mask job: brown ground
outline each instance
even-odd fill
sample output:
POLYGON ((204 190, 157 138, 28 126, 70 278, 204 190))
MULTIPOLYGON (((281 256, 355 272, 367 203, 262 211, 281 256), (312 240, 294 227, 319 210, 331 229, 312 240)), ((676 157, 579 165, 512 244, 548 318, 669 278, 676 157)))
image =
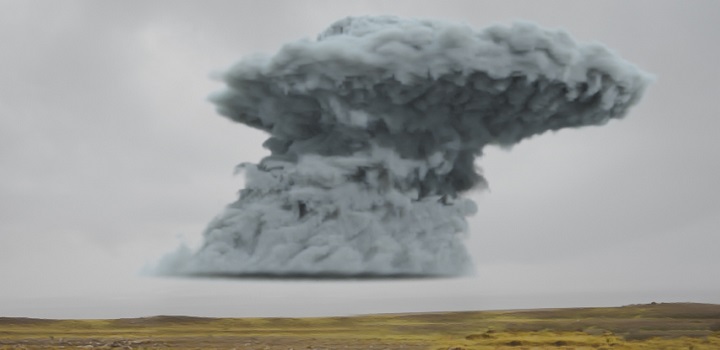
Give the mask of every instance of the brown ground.
POLYGON ((591 308, 456 312, 415 314, 396 314, 322 318, 262 318, 224 319, 171 316, 109 320, 48 320, 21 318, 0 318, 0 349, 52 349, 85 348, 148 349, 356 349, 430 349, 435 350, 530 349, 646 349, 658 350, 667 349, 720 350, 720 305, 681 303, 634 305, 616 308, 591 308))

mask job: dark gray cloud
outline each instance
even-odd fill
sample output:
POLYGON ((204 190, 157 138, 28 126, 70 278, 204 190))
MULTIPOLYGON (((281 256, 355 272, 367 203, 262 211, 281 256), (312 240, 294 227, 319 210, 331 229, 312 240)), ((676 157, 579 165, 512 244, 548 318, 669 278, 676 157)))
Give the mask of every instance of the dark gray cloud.
POLYGON ((628 108, 639 100, 649 77, 599 45, 578 45, 565 32, 543 30, 533 24, 519 23, 510 27, 494 26, 481 31, 450 22, 375 16, 347 18, 334 23, 314 41, 289 42, 273 57, 252 56, 235 65, 223 76, 228 88, 212 98, 221 115, 271 134, 264 146, 272 152, 257 165, 244 164, 248 181, 239 198, 207 227, 202 248, 194 253, 184 248, 163 260, 159 269, 164 273, 191 274, 460 275, 472 270, 470 259, 460 239, 467 230, 464 217, 475 213, 474 203, 457 195, 486 183, 474 164, 486 145, 509 147, 529 137, 564 128, 603 124, 625 115, 628 108))

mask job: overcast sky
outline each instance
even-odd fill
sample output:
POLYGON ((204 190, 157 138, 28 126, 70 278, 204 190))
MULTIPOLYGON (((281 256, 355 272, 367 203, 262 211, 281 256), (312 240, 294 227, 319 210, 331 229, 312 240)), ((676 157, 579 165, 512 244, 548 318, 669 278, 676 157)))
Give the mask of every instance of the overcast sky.
POLYGON ((120 317, 172 314, 211 316, 293 316, 446 310, 617 305, 655 301, 691 301, 720 303, 720 155, 720 106, 719 1, 346 1, 0 1, 0 316, 67 317, 120 317), (470 219, 471 233, 467 243, 477 266, 477 275, 471 278, 415 281, 334 282, 165 279, 139 276, 142 268, 183 242, 197 243, 207 222, 234 199, 244 180, 231 174, 236 163, 258 160, 268 153, 260 146, 266 135, 218 116, 206 97, 223 86, 209 77, 247 54, 275 52, 284 42, 313 37, 337 19, 366 13, 439 18, 469 23, 476 28, 527 19, 545 27, 565 29, 580 42, 601 42, 658 78, 626 119, 599 127, 548 134, 526 141, 509 151, 491 148, 478 162, 490 184, 490 191, 469 193, 478 203, 479 213, 470 219))

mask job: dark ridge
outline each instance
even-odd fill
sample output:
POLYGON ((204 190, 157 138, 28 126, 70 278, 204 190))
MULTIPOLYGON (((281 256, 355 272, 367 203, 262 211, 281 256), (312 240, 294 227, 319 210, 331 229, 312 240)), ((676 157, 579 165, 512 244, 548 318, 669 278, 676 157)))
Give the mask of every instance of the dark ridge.
POLYGON ((205 317, 184 316, 170 315, 161 315, 157 316, 137 318, 125 318, 113 320, 112 321, 113 326, 117 327, 140 326, 167 325, 172 324, 193 324, 208 323, 217 320, 217 318, 205 317))
POLYGON ((503 313, 511 314, 540 319, 569 319, 598 318, 607 317, 611 318, 644 319, 670 318, 677 319, 720 319, 720 305, 716 304, 690 303, 653 303, 647 304, 636 304, 619 307, 560 308, 554 309, 514 310, 509 310, 503 313))
POLYGON ((46 324, 56 322, 56 320, 21 317, 0 317, 0 325, 25 325, 42 324, 46 324))

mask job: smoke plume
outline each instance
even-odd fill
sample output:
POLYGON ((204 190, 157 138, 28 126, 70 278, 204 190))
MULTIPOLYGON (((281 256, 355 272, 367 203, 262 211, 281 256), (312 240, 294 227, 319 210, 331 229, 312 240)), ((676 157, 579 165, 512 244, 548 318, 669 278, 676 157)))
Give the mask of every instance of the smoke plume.
POLYGON ((511 146, 531 136, 562 128, 601 125, 614 118, 620 118, 638 101, 648 81, 646 75, 602 46, 576 44, 566 32, 543 30, 529 23, 490 27, 480 31, 463 24, 382 16, 346 18, 335 23, 313 40, 302 40, 284 45, 274 56, 252 56, 241 61, 224 73, 225 90, 210 97, 220 114, 232 120, 267 132, 270 136, 262 145, 271 152, 257 164, 243 163, 238 168, 246 175, 246 187, 240 191, 239 197, 206 227, 203 245, 195 251, 184 248, 162 259, 160 273, 184 275, 342 276, 439 276, 467 274, 472 271, 471 259, 462 241, 468 232, 466 217, 477 212, 475 203, 461 195, 474 188, 483 188, 486 182, 474 163, 486 145, 511 146))

